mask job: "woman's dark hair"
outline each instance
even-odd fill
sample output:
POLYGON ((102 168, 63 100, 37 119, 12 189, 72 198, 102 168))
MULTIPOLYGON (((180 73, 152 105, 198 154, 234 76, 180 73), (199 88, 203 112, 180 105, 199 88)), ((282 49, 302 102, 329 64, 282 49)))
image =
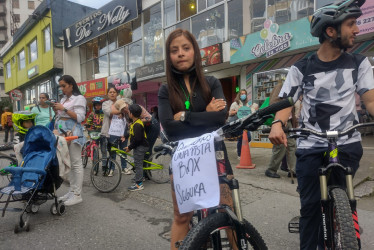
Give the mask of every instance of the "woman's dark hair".
POLYGON ((178 82, 177 74, 172 71, 173 67, 170 56, 171 51, 170 46, 174 39, 183 35, 188 41, 192 43, 193 48, 194 52, 194 67, 195 69, 190 72, 192 73, 196 73, 196 79, 191 85, 191 91, 194 91, 196 84, 199 84, 203 94, 203 97, 207 104, 210 102, 211 96, 211 91, 207 82, 204 76, 202 68, 200 50, 195 38, 189 31, 178 28, 170 33, 166 41, 166 73, 168 86, 169 98, 174 113, 185 110, 185 106, 184 102, 185 98, 184 94, 178 82))
POLYGON ((40 93, 39 96, 42 95, 44 95, 48 101, 49 99, 49 95, 46 93, 40 93))
POLYGON ((121 92, 118 90, 113 86, 112 86, 108 88, 107 93, 108 94, 111 89, 114 89, 117 93, 118 94, 121 92))
POLYGON ((129 105, 129 111, 135 118, 139 118, 142 112, 142 108, 137 104, 133 104, 129 105))
POLYGON ((62 81, 62 80, 68 84, 73 86, 73 89, 72 94, 75 96, 81 95, 81 93, 74 78, 72 76, 68 75, 64 75, 60 77, 58 81, 62 81))

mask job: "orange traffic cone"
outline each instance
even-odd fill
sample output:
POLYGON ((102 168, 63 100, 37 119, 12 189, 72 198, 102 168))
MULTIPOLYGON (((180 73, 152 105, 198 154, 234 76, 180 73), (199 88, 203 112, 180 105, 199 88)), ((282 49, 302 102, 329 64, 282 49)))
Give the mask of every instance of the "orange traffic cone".
POLYGON ((255 164, 252 163, 250 151, 249 147, 247 131, 245 130, 243 131, 242 144, 241 153, 240 162, 236 167, 236 168, 241 169, 253 169, 255 168, 255 164))

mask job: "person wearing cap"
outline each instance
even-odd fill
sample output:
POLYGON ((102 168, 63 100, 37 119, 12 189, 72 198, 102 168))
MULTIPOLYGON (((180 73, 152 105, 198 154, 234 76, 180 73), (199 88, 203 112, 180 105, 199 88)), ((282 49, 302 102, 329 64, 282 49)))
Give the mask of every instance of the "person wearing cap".
MULTIPOLYGON (((310 26, 312 35, 319 38, 320 46, 316 53, 295 63, 290 69, 279 95, 280 98, 292 97, 295 103, 302 96, 302 108, 298 126, 322 132, 326 131, 337 130, 341 131, 359 122, 355 106, 355 92, 359 94, 371 115, 374 115, 374 80, 370 62, 367 57, 357 54, 346 53, 347 49, 353 47, 355 39, 359 32, 356 19, 362 15, 360 8, 365 1, 352 0, 324 6, 316 11, 312 17, 310 26)), ((300 235, 300 249, 324 249, 322 230, 320 200, 321 199, 318 169, 323 164, 324 154, 327 149, 327 142, 322 141, 317 137, 310 136, 298 139, 296 154, 297 158, 296 171, 301 204, 299 225, 300 235)), ((339 160, 343 165, 352 167, 353 173, 357 171, 363 152, 360 133, 356 130, 351 136, 338 139, 339 153, 339 160)), ((271 130, 269 138, 274 145, 283 144, 287 147, 287 138, 282 128, 290 116, 292 107, 277 112, 271 130)), ((342 186, 346 186, 344 173, 336 171, 330 177, 342 186)))

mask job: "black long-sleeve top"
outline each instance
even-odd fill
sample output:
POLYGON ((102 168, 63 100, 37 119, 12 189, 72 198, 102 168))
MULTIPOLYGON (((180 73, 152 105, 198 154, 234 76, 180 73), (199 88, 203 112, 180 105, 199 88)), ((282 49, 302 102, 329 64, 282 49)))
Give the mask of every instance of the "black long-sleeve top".
MULTIPOLYGON (((207 112, 206 108, 210 101, 208 103, 204 100, 201 89, 199 84, 197 84, 190 95, 190 101, 191 103, 190 110, 186 110, 184 122, 174 120, 174 113, 170 103, 168 89, 167 85, 163 85, 161 86, 158 94, 159 116, 160 121, 169 139, 173 141, 200 136, 205 133, 211 132, 224 125, 227 111, 227 107, 219 112, 207 112)), ((206 80, 211 90, 211 96, 217 99, 225 99, 220 81, 212 76, 206 76, 206 80)), ((188 93, 186 86, 183 79, 183 76, 181 75, 180 83, 184 89, 185 93, 188 93)))
POLYGON ((127 147, 131 150, 138 147, 139 146, 143 146, 148 147, 149 145, 147 140, 145 137, 145 131, 144 127, 140 124, 136 123, 133 128, 134 136, 131 136, 130 139, 130 145, 127 147))

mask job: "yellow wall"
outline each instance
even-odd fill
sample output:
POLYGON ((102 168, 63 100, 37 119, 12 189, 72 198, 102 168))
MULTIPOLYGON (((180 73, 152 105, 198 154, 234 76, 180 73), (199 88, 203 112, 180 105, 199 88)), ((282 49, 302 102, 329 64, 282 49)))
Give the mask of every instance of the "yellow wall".
POLYGON ((39 21, 28 33, 24 35, 24 37, 15 44, 14 44, 12 49, 5 54, 3 58, 5 82, 5 92, 9 92, 11 90, 19 87, 42 74, 52 69, 53 67, 53 43, 51 19, 51 11, 49 11, 44 18, 39 21), (29 50, 28 45, 37 37, 38 57, 36 60, 31 63, 29 61, 29 50), (44 30, 49 24, 51 35, 51 42, 50 46, 51 48, 48 52, 44 52, 44 30), (25 52, 25 61, 26 66, 21 70, 19 70, 18 54, 23 48, 25 52), (36 75, 29 79, 27 75, 28 70, 36 65, 38 65, 39 74, 36 75), (6 73, 6 64, 10 61, 11 63, 11 76, 9 79, 6 73), (12 58, 15 57, 14 63, 12 58))

